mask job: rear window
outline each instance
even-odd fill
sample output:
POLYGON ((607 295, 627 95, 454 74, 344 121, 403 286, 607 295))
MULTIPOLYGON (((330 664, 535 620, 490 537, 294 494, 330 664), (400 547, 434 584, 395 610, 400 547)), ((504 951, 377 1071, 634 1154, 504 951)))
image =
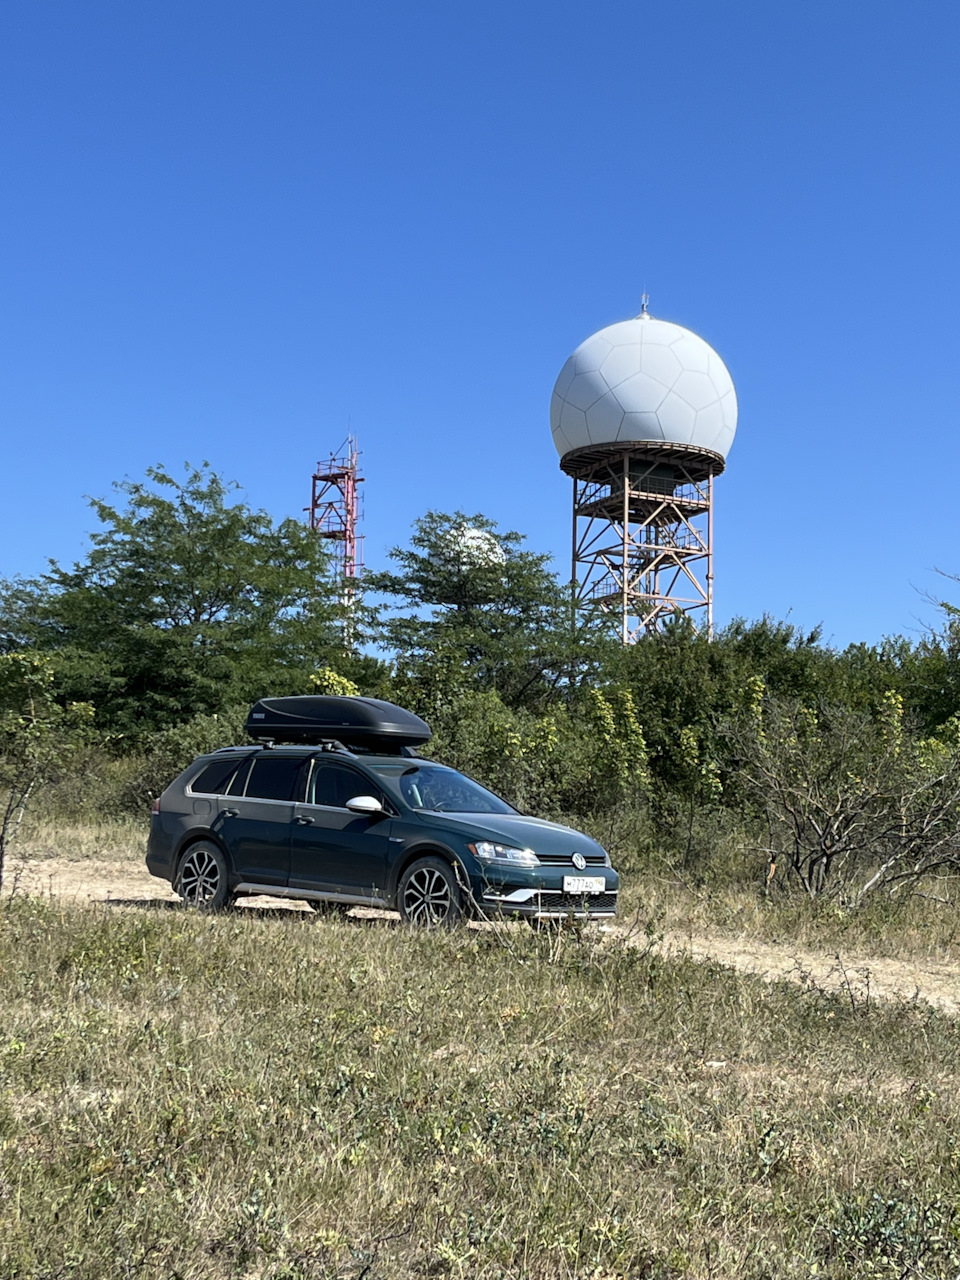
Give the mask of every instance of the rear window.
POLYGON ((211 794, 225 794, 230 781, 237 769, 239 762, 235 757, 215 761, 205 767, 189 785, 192 793, 211 794))
POLYGON ((266 754, 256 758, 253 763, 245 792, 246 797, 279 800, 292 800, 303 761, 301 757, 278 756, 266 754))

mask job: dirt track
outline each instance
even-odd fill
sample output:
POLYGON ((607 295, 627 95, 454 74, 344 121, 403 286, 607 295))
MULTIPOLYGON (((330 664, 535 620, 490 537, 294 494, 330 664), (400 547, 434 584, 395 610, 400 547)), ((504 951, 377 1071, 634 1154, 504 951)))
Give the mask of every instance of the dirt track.
POLYGON ((698 960, 711 961, 770 980, 786 980, 813 985, 832 992, 844 992, 855 1001, 870 999, 926 1002, 952 1017, 960 1017, 960 965, 954 965, 812 951, 789 944, 773 945, 746 938, 740 939, 719 934, 692 936, 668 933, 664 940, 664 950, 674 953, 686 952, 698 960))
MULTIPOLYGON (((923 1001, 952 1017, 960 1017, 960 964, 946 964, 929 961, 916 962, 848 954, 839 955, 804 949, 790 944, 774 945, 718 933, 689 934, 674 932, 666 934, 659 945, 665 954, 688 954, 697 960, 710 961, 772 981, 783 980, 812 984, 822 989, 842 993, 859 1002, 866 999, 923 1001)), ((4 893, 16 892, 93 902, 111 901, 131 906, 160 901, 178 901, 168 886, 134 863, 85 858, 76 860, 48 858, 21 868, 11 864, 5 877, 4 893)), ((297 910, 299 905, 279 899, 249 900, 297 910)))

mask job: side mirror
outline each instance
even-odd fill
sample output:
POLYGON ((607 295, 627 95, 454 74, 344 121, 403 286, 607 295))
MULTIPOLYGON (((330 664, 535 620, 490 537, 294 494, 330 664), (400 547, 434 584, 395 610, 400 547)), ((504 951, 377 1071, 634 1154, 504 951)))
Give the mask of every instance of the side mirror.
POLYGON ((385 813, 382 805, 378 799, 368 795, 360 795, 346 801, 346 808, 355 814, 367 816, 372 816, 385 813))

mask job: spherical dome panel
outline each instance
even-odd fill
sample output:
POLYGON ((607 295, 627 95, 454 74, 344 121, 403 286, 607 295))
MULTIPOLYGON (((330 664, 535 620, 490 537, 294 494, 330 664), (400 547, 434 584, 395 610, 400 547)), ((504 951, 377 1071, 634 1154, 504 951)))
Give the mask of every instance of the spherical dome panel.
POLYGON ((737 401, 732 379, 719 355, 700 337, 681 326, 645 315, 609 326, 590 337, 569 358, 558 377, 551 402, 551 425, 556 447, 561 456, 573 449, 623 441, 688 444, 727 456, 737 426, 737 401))
POLYGON ((444 569, 464 571, 473 568, 494 568, 506 563, 506 554, 498 541, 490 532, 465 524, 457 524, 452 527, 438 550, 437 557, 444 569))

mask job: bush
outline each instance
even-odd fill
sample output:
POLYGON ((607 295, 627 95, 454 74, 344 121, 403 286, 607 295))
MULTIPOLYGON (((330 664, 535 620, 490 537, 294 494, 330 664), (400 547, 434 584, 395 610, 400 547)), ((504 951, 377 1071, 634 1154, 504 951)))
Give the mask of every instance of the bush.
POLYGON ((436 731, 429 753, 474 776, 522 810, 532 810, 544 816, 571 814, 583 817, 626 805, 643 804, 648 784, 646 748, 629 692, 615 688, 611 691, 588 690, 571 709, 561 707, 542 715, 506 707, 495 692, 467 692, 432 722, 436 731))
POLYGON ((897 695, 890 693, 877 717, 828 703, 812 708, 797 701, 770 699, 760 712, 747 713, 729 729, 733 777, 762 819, 765 837, 758 847, 767 862, 767 885, 781 875, 811 898, 832 896, 856 906, 873 892, 910 890, 925 876, 960 874, 960 750, 946 742, 915 738, 904 729, 902 705, 897 695))
POLYGON ((113 818, 146 813, 153 801, 183 768, 198 755, 243 741, 246 737, 243 726, 247 708, 232 708, 226 713, 196 717, 182 725, 158 732, 145 740, 145 745, 135 750, 118 751, 119 744, 106 736, 87 742, 69 757, 57 760, 49 772, 38 806, 48 816, 113 818))

